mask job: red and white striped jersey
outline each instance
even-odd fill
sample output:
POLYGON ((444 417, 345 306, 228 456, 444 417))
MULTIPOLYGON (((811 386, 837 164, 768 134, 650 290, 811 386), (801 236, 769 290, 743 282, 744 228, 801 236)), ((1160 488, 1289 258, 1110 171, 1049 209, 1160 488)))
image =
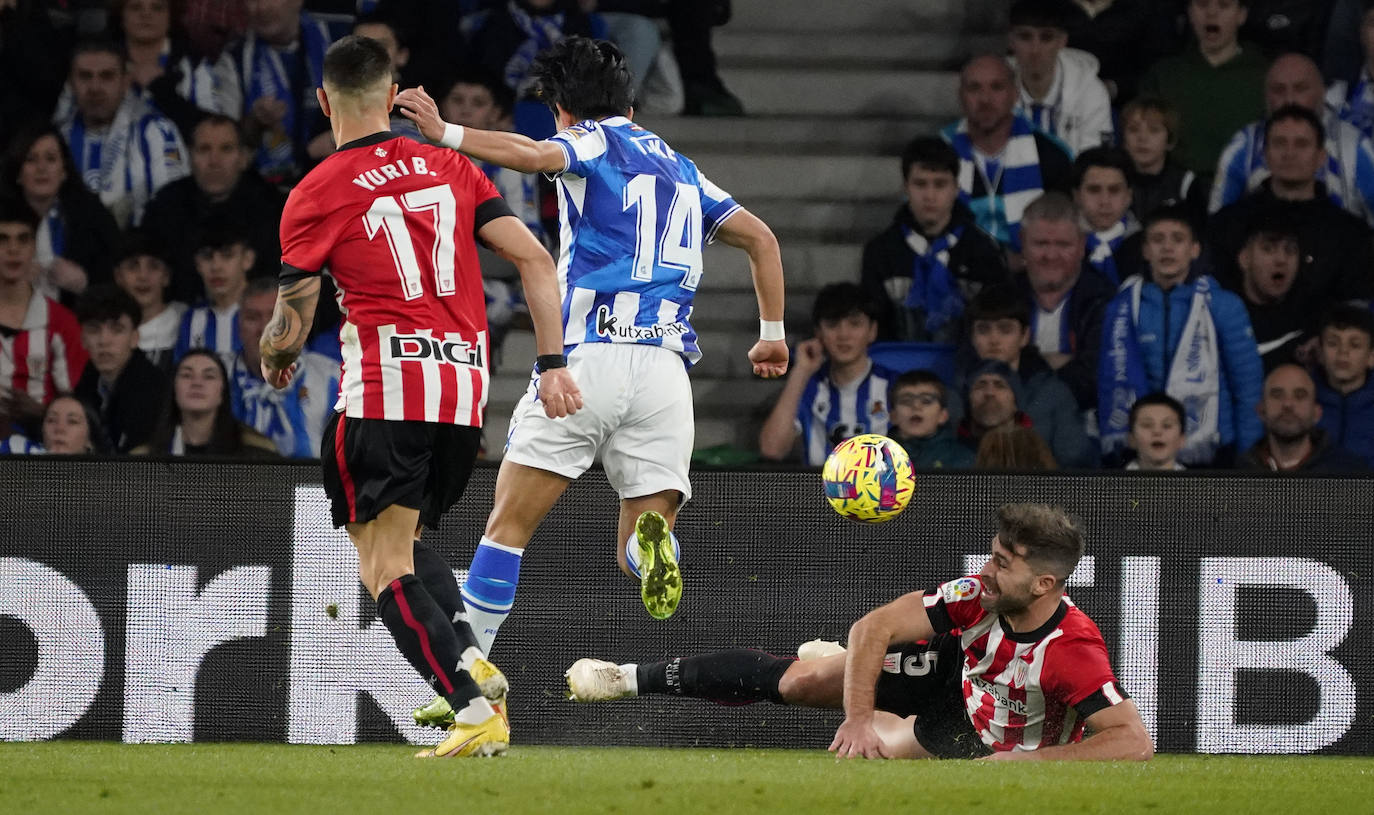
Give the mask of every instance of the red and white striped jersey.
POLYGON ((43 405, 59 393, 72 392, 89 358, 81 342, 80 326, 71 311, 34 290, 22 325, 16 330, 0 325, 0 386, 27 394, 43 405))
POLYGON ((989 614, 978 602, 983 587, 977 575, 949 581, 922 599, 935 631, 945 633, 959 628, 964 655, 963 692, 967 714, 986 746, 996 751, 1033 750, 1040 747, 1081 741, 1085 720, 1098 711, 1124 702, 1128 697, 1118 683, 1109 662, 1106 645, 1096 625, 1065 596, 1055 614, 1037 631, 1014 633, 998 615, 989 614))
POLYGON ((488 341, 484 294, 474 236, 491 219, 512 213, 488 178, 460 154, 385 132, 347 143, 308 174, 290 194, 281 222, 283 279, 320 272, 325 267, 334 280, 345 321, 340 332, 343 364, 337 410, 353 418, 436 422, 480 427, 488 390, 488 341))

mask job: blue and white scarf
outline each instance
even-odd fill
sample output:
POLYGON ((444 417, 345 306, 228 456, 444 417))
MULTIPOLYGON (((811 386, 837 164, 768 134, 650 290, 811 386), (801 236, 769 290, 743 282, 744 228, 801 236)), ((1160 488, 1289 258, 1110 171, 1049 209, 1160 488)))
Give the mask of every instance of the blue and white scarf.
POLYGON ((1086 247, 1089 264, 1111 282, 1113 286, 1120 286, 1121 280, 1115 254, 1127 237, 1134 232, 1134 216, 1128 212, 1121 220, 1104 231, 1088 233, 1086 247))
POLYGON ((1000 155, 980 166, 967 130, 967 119, 945 129, 943 135, 960 157, 959 176, 960 197, 973 211, 977 224, 1004 245, 1019 250, 1020 221, 1026 207, 1044 192, 1034 126, 1022 116, 1013 116, 1011 137, 1000 155))
POLYGON ((249 116, 255 102, 261 98, 275 98, 286 102, 287 110, 281 125, 287 137, 268 141, 270 134, 264 134, 264 141, 259 147, 255 162, 260 172, 269 179, 289 175, 296 170, 296 150, 305 146, 312 136, 312 112, 318 108, 309 101, 314 98, 313 90, 321 86, 324 55, 331 42, 327 24, 304 12, 300 16, 300 40, 296 46, 302 53, 278 50, 260 41, 251 31, 244 40, 241 65, 237 66, 243 83, 243 109, 245 117, 249 116), (306 76, 297 78, 300 87, 293 87, 292 72, 284 60, 303 57, 306 76))
POLYGON ((1367 66, 1361 70, 1358 81, 1349 87, 1340 106, 1340 117, 1355 126, 1367 136, 1374 136, 1374 81, 1372 81, 1367 66))
POLYGON ((907 245, 914 253, 911 283, 905 299, 905 305, 908 309, 924 311, 924 327, 929 334, 935 335, 962 316, 964 309, 963 297, 949 266, 951 250, 956 246, 963 232, 963 225, 956 225, 932 242, 908 226, 902 226, 907 245))
POLYGON ((524 10, 515 0, 508 3, 508 11, 514 24, 529 38, 517 48, 504 67, 504 78, 507 84, 520 95, 527 89, 529 71, 536 56, 564 38, 565 15, 561 13, 535 16, 524 10))
MULTIPOLYGON (((1182 403, 1185 410, 1185 444, 1178 459, 1186 464, 1205 464, 1212 460, 1219 445, 1220 370, 1218 340, 1210 309, 1210 278, 1204 275, 1196 278, 1188 317, 1164 384, 1164 391, 1182 403)), ((1129 412, 1136 399, 1150 391, 1138 335, 1138 320, 1144 278, 1137 275, 1128 279, 1121 290, 1127 297, 1118 296, 1109 307, 1105 322, 1109 327, 1102 351, 1110 369, 1100 376, 1099 419, 1103 451, 1110 454, 1124 448, 1129 430, 1129 412)), ((1160 342, 1167 343, 1168 338, 1161 335, 1160 342)))

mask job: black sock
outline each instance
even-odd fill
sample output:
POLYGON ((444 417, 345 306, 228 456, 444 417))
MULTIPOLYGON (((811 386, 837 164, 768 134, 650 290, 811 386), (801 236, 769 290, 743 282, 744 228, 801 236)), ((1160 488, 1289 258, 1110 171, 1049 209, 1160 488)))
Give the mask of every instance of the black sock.
POLYGON ((796 660, 776 657, 758 650, 746 649, 733 649, 708 654, 637 666, 638 693, 642 695, 651 693, 686 696, 733 704, 767 701, 784 704, 779 689, 780 678, 796 660))
POLYGON ((445 560, 438 552, 416 540, 413 549, 413 559, 415 575, 449 621, 464 651, 469 647, 475 647, 478 643, 467 621, 459 587, 453 572, 445 560))
POLYGON ((399 650, 436 693, 445 697, 456 711, 465 707, 470 700, 482 694, 467 672, 458 667, 462 646, 440 608, 415 575, 407 574, 389 584, 377 598, 377 612, 390 631, 399 650))

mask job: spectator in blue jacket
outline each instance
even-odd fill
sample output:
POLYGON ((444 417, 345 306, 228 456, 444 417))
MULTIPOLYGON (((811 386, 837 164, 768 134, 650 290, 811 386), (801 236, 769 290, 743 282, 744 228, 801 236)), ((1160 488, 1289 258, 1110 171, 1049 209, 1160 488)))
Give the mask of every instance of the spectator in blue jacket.
POLYGON ((1351 304, 1343 304, 1332 309, 1322 322, 1318 357, 1322 370, 1316 377, 1316 398, 1323 412, 1317 426, 1326 432, 1331 444, 1354 453, 1374 468, 1374 379, 1369 375, 1374 368, 1374 315, 1367 309, 1351 304))
POLYGON ((1125 446, 1129 429, 1129 410, 1139 396, 1162 390, 1182 403, 1186 412, 1186 442, 1178 460, 1192 467, 1231 461, 1237 450, 1248 450, 1263 434, 1255 408, 1260 398, 1262 366, 1245 306, 1236 294, 1223 290, 1212 277, 1193 269, 1201 249, 1186 211, 1176 208, 1159 209, 1147 219, 1143 253, 1150 275, 1131 277, 1105 309, 1099 369, 1099 424, 1104 455, 1117 455, 1125 446))

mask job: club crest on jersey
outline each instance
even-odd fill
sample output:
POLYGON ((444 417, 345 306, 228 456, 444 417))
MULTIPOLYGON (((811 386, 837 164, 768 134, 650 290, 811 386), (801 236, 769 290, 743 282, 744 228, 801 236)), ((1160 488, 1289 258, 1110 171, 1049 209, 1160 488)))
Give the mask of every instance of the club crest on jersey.
POLYGON ((1030 670, 1030 663, 1021 658, 1017 663, 1014 669, 1011 681, 1012 686, 1020 688, 1025 686, 1027 682, 1030 670))
POLYGON ((479 367, 483 365, 482 348, 461 340, 441 339, 419 335, 394 335, 389 338, 390 358, 400 361, 411 361, 432 360, 449 362, 455 364, 479 367))
POLYGON ((941 593, 946 603, 953 603, 977 597, 981 590, 981 584, 975 578, 966 577, 944 584, 941 589, 941 593))
POLYGON ((673 336, 685 335, 689 330, 687 324, 680 322, 643 326, 619 324, 619 319, 614 315, 609 306, 603 305, 598 308, 596 319, 596 333, 600 336, 613 340, 634 341, 657 339, 673 336))

